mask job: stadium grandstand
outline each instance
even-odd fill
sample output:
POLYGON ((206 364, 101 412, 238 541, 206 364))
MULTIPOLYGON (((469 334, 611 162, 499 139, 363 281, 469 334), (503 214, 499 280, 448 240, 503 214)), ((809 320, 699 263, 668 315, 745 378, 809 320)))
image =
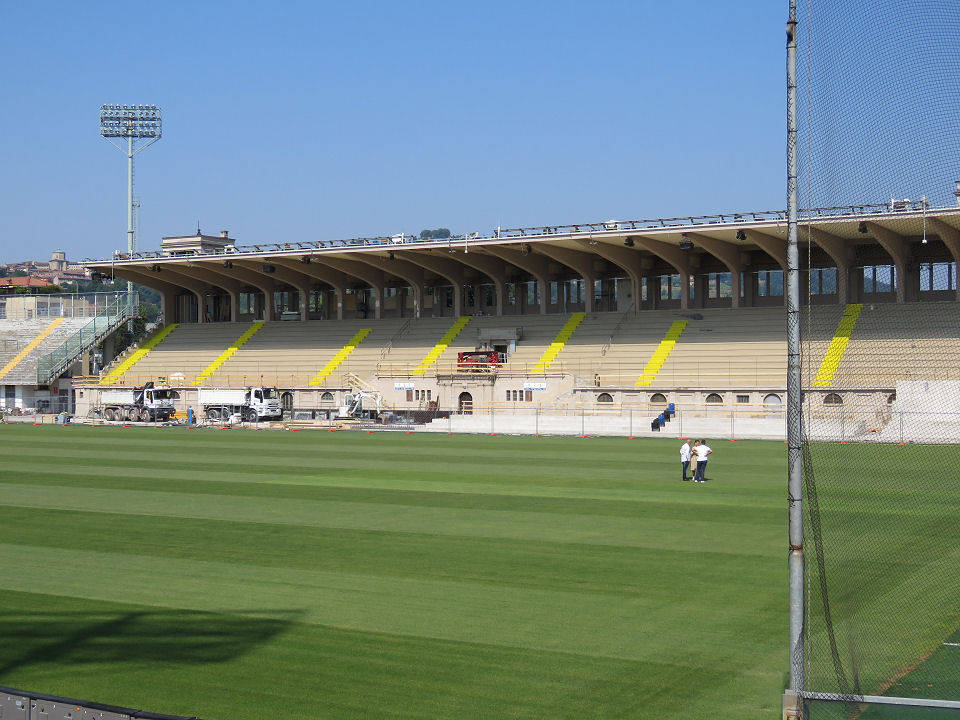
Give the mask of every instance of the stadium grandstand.
MULTIPOLYGON (((87 344, 58 365, 74 391, 64 402, 81 415, 96 403, 102 389, 161 382, 173 387, 185 411, 198 387, 278 387, 287 410, 303 417, 323 416, 361 388, 381 394, 385 406, 401 411, 449 410, 470 430, 470 415, 485 406, 522 414, 533 408, 603 407, 652 409, 668 403, 717 411, 733 406, 755 409, 773 436, 781 431, 786 365, 784 326, 785 213, 777 211, 709 216, 503 229, 490 234, 434 239, 400 236, 316 242, 285 242, 240 246, 226 233, 163 238, 161 249, 84 263, 97 276, 131 281, 155 289, 162 297, 161 321, 151 336, 115 359, 105 350, 102 371, 91 377, 83 353, 121 325, 129 308, 119 301, 87 344)), ((882 333, 887 315, 904 321, 939 312, 945 319, 933 339, 945 347, 960 340, 955 311, 960 240, 960 207, 931 208, 924 202, 899 201, 882 204, 818 209, 805 212, 800 232, 804 262, 809 403, 835 405, 854 401, 881 414, 894 399, 895 381, 921 378, 925 344, 913 337, 891 338, 882 333), (897 350, 889 355, 898 372, 850 378, 857 353, 872 352, 879 342, 897 350), (836 378, 843 378, 843 393, 830 391, 836 378)), ((51 326, 64 310, 37 313, 31 320, 11 320, 9 308, 3 321, 19 323, 6 367, 8 402, 57 381, 44 366, 35 384, 29 376, 73 324, 51 326)))

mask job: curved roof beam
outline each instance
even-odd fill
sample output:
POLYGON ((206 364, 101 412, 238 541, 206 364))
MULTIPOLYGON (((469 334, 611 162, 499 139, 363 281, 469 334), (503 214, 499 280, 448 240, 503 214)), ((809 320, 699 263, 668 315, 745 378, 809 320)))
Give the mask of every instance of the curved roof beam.
POLYGON ((867 229, 877 242, 886 250, 893 260, 897 269, 896 295, 898 304, 906 301, 907 266, 909 262, 909 248, 906 238, 895 232, 874 222, 865 222, 867 229))
POLYGON ((643 257, 637 250, 616 246, 601 242, 593 246, 586 240, 577 241, 586 249, 595 253, 606 260, 616 265, 626 272, 631 282, 632 294, 632 303, 634 311, 638 309, 641 296, 641 287, 643 274, 643 257))
POLYGON ((408 261, 445 279, 454 286, 454 315, 458 317, 462 314, 462 301, 463 269, 462 265, 452 260, 434 255, 427 252, 395 252, 395 256, 408 261))
POLYGON ((381 302, 383 294, 384 281, 383 272, 379 270, 353 260, 345 260, 324 255, 322 256, 312 256, 311 264, 326 265, 335 270, 353 277, 368 285, 375 293, 374 319, 381 319, 381 302))
POLYGON ((421 316, 424 277, 423 268, 400 258, 391 259, 370 253, 358 253, 355 259, 382 271, 385 276, 395 276, 408 283, 413 290, 414 296, 414 312, 416 319, 421 316))
POLYGON ((740 278, 742 267, 740 246, 699 233, 687 233, 682 236, 687 238, 722 262, 729 269, 731 276, 731 308, 738 308, 740 304, 740 278))
POLYGON ((456 261, 483 273, 495 284, 496 316, 503 316, 504 291, 506 282, 506 269, 505 264, 502 260, 475 252, 471 253, 467 252, 453 252, 449 256, 456 261))
POLYGON ((525 253, 520 250, 509 246, 500 245, 483 247, 483 252, 490 254, 503 260, 532 275, 540 285, 539 300, 540 314, 547 314, 547 304, 549 268, 549 262, 545 257, 533 254, 529 252, 525 253))
MULTIPOLYGON (((274 266, 274 270, 270 275, 297 289, 299 298, 299 305, 300 319, 304 322, 308 320, 309 307, 310 279, 301 273, 293 271, 275 263, 268 263, 274 266)), ((261 264, 253 261, 234 260, 234 265, 258 273, 257 266, 261 264)))
POLYGON ((647 236, 634 236, 633 239, 636 247, 647 250, 672 266, 681 276, 681 290, 680 305, 681 309, 689 309, 689 289, 690 267, 688 253, 675 245, 663 242, 647 236))
POLYGON ((264 308, 263 319, 269 321, 273 316, 273 294, 275 282, 270 281, 264 282, 268 276, 239 267, 234 266, 232 260, 202 263, 203 267, 213 273, 232 280, 239 281, 245 285, 250 285, 260 290, 264 298, 264 308), (224 267, 224 263, 230 263, 231 267, 224 267))
POLYGON ((198 320, 203 323, 203 314, 199 310, 203 304, 203 287, 194 281, 184 279, 180 276, 168 279, 160 279, 156 273, 145 270, 124 267, 116 269, 114 274, 119 277, 124 278, 153 289, 161 293, 162 303, 161 309, 165 323, 176 322, 176 296, 180 294, 185 290, 191 293, 196 297, 198 304, 198 320))
POLYGON ((223 290, 230 296, 231 322, 238 321, 240 282, 211 273, 205 268, 169 264, 162 266, 164 272, 182 275, 223 290))
POLYGON ((838 300, 839 304, 847 304, 850 299, 850 290, 849 275, 852 262, 851 247, 846 240, 828 233, 812 225, 803 225, 799 230, 800 235, 808 234, 810 239, 827 253, 834 262, 837 268, 837 280, 838 300))
POLYGON ((298 273, 308 278, 322 282, 333 288, 337 298, 336 308, 338 321, 343 319, 343 300, 346 288, 343 275, 332 270, 328 267, 318 265, 312 262, 306 263, 283 259, 276 259, 273 264, 280 268, 284 268, 292 272, 298 273))
POLYGON ((787 244, 786 239, 769 235, 753 230, 743 230, 744 235, 748 241, 756 245, 781 266, 785 272, 787 268, 787 244))
POLYGON ((584 252, 551 246, 541 243, 533 246, 534 250, 569 268, 581 276, 584 282, 584 310, 588 313, 593 311, 594 280, 595 276, 592 265, 592 256, 584 252))

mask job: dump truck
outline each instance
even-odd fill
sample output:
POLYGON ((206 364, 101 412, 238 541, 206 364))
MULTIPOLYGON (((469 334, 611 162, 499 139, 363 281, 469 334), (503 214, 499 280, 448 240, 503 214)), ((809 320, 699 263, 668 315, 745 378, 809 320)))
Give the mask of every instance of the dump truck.
POLYGON ((242 421, 251 422, 265 420, 282 419, 283 414, 278 390, 274 388, 254 387, 233 389, 213 388, 200 388, 198 394, 198 404, 202 407, 205 418, 215 421, 226 421, 237 414, 242 421))
POLYGON ((127 389, 106 389, 101 391, 98 405, 95 409, 100 415, 108 420, 122 420, 148 422, 153 421, 167 421, 174 413, 174 391, 165 387, 155 387, 154 383, 148 382, 143 387, 127 389))

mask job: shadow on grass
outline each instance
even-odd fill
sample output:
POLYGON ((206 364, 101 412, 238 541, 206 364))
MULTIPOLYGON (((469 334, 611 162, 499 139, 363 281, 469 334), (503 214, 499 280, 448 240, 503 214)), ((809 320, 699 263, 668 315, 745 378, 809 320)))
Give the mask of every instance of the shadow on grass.
POLYGON ((203 664, 229 661, 272 639, 297 620, 297 611, 257 611, 256 617, 239 614, 224 614, 183 610, 150 610, 112 613, 82 612, 32 612, 0 613, 0 659, 0 677, 22 667, 46 664, 123 663, 203 664))

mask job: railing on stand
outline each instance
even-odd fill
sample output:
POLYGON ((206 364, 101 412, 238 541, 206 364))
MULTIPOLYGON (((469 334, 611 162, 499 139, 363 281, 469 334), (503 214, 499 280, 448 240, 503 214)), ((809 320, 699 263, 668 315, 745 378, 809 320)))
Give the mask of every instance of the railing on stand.
POLYGON ((97 315, 54 350, 39 358, 37 366, 37 381, 40 386, 48 384, 65 371, 91 347, 99 343, 122 324, 135 316, 139 310, 139 298, 135 294, 118 294, 114 301, 100 309, 97 315))

